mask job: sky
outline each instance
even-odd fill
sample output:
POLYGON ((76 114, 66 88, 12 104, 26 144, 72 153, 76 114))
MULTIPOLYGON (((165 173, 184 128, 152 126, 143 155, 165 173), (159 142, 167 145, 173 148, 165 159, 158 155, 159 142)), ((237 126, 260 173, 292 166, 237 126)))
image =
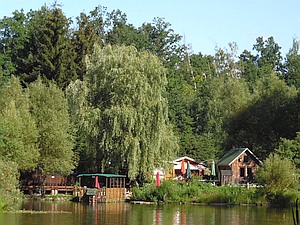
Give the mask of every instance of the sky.
MULTIPOLYGON (((176 34, 183 36, 183 43, 190 45, 192 52, 196 54, 200 52, 204 55, 214 54, 216 48, 229 49, 228 43, 236 42, 238 46, 238 54, 245 50, 251 51, 256 42, 256 38, 261 36, 265 38, 273 36, 275 41, 281 48, 281 52, 283 56, 287 54, 293 43, 293 39, 300 40, 300 0, 190 0, 95 0, 57 0, 67 17, 75 18, 82 12, 88 13, 96 7, 100 5, 106 7, 109 12, 115 9, 119 9, 127 15, 128 23, 133 24, 136 28, 142 25, 144 22, 151 23, 155 17, 164 18, 166 22, 170 23, 172 28, 176 34)), ((46 3, 49 7, 55 0, 0 0, 0 18, 6 16, 11 17, 13 11, 23 9, 26 14, 30 9, 37 10, 46 3)))

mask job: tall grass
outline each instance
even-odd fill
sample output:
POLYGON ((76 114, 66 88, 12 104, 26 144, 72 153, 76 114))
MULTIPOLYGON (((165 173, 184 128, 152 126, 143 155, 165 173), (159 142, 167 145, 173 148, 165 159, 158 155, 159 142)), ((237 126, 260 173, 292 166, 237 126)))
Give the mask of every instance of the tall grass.
MULTIPOLYGON (((149 184, 139 188, 135 187, 132 195, 131 200, 147 201, 156 202, 164 202, 168 203, 172 202, 193 203, 217 203, 240 204, 259 204, 272 203, 265 188, 252 188, 223 186, 213 186, 212 184, 199 182, 197 178, 189 182, 169 181, 164 181, 161 186, 157 187, 153 184, 149 184)), ((296 193, 290 192, 280 198, 282 202, 292 202, 295 197, 299 195, 299 192, 296 193)))

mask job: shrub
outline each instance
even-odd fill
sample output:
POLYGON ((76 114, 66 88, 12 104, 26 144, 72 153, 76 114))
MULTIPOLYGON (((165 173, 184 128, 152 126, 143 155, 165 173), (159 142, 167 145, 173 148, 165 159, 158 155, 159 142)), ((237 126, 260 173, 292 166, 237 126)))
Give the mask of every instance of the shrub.
POLYGON ((299 188, 299 176, 295 166, 289 159, 280 157, 278 154, 271 154, 264 162, 263 166, 257 171, 256 175, 256 179, 261 183, 266 184, 266 194, 267 198, 271 204, 286 204, 291 201, 292 197, 293 196, 285 194, 289 191, 299 188))
POLYGON ((22 198, 22 196, 20 192, 17 188, 18 184, 18 173, 17 166, 15 163, 11 162, 4 162, 4 161, 0 159, 0 211, 9 210, 11 210, 17 207, 18 207, 21 202, 22 198))
POLYGON ((213 186, 212 184, 199 182, 197 179, 195 179, 189 182, 169 181, 164 181, 161 186, 157 187, 154 184, 145 186, 140 188, 134 188, 133 191, 132 200, 150 201, 158 202, 156 201, 169 202, 178 202, 213 203, 249 203, 264 202, 265 192, 261 188, 251 189, 241 188, 243 187, 213 186))

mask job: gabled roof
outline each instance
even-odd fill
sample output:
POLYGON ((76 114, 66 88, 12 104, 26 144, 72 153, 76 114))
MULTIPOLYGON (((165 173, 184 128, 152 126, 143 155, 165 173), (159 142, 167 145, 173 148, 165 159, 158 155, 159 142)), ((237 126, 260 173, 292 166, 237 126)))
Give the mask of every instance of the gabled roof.
POLYGON ((125 178, 126 176, 126 175, 110 174, 80 174, 76 177, 94 177, 96 176, 110 178, 125 178))
POLYGON ((185 157, 181 157, 174 160, 174 162, 182 162, 180 161, 185 160, 199 164, 199 162, 198 162, 194 159, 187 156, 183 156, 185 157))
POLYGON ((218 161, 217 165, 225 166, 229 166, 241 155, 245 152, 247 151, 250 155, 252 155, 257 162, 261 165, 263 163, 247 148, 237 148, 229 151, 218 161))

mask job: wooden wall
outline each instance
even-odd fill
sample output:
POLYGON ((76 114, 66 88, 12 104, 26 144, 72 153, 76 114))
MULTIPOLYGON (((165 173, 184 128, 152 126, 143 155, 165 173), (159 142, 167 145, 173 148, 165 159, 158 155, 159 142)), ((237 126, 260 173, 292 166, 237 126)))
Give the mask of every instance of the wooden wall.
POLYGON ((253 180, 253 176, 258 168, 257 160, 251 155, 248 155, 247 152, 245 152, 235 160, 231 165, 232 175, 233 175, 232 180, 233 183, 236 184, 249 181, 251 182, 253 180), (241 174, 241 169, 244 170, 244 174, 241 174), (251 170, 251 174, 250 172, 249 170, 251 170))

